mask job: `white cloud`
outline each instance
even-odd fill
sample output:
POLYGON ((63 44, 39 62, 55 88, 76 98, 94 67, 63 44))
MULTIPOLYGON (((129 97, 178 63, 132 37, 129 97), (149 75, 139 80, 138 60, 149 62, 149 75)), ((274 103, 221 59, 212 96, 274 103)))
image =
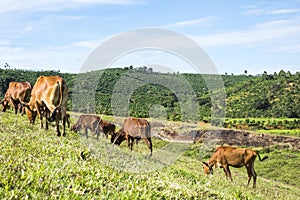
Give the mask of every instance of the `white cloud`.
POLYGON ((106 4, 112 4, 125 5, 138 4, 142 4, 146 3, 144 1, 136 0, 74 0, 75 2, 82 3, 89 3, 106 4))
POLYGON ((278 47, 272 50, 275 52, 286 52, 298 54, 300 53, 300 44, 293 44, 289 45, 285 45, 278 47))
POLYGON ((237 30, 199 36, 190 36, 194 39, 206 47, 217 46, 228 46, 237 45, 252 46, 256 46, 268 43, 277 44, 283 41, 288 42, 290 37, 295 37, 299 39, 300 31, 300 22, 299 18, 296 18, 288 20, 277 20, 259 24, 246 30, 237 30))
POLYGON ((174 28, 188 26, 203 24, 206 25, 213 25, 211 24, 219 18, 212 16, 209 17, 206 17, 198 19, 183 21, 178 22, 169 24, 162 26, 165 28, 174 28))
POLYGON ((74 47, 78 47, 85 48, 94 49, 100 45, 103 41, 102 39, 100 40, 88 40, 75 42, 72 44, 70 45, 74 47))
POLYGON ((27 27, 26 25, 22 31, 22 35, 23 34, 27 33, 33 30, 33 27, 29 25, 27 27))
POLYGON ((243 14, 248 15, 261 15, 265 13, 265 10, 261 9, 253 8, 255 9, 246 10, 248 11, 243 12, 243 14))
POLYGON ((243 13, 243 14, 248 15, 280 15, 291 14, 295 13, 300 12, 300 10, 299 8, 283 9, 275 9, 259 8, 252 8, 244 12, 243 13))
POLYGON ((11 44, 11 41, 7 40, 0 40, 0 46, 6 46, 11 44))
POLYGON ((67 8, 77 7, 82 5, 95 4, 102 4, 121 5, 142 4, 146 3, 145 2, 141 0, 30 0, 26 1, 14 0, 8 0, 4 1, 0 1, 0 13, 3 13, 19 11, 33 11, 42 10, 46 11, 57 10, 61 10, 67 8))
POLYGON ((275 10, 272 10, 267 13, 270 14, 277 15, 284 14, 288 14, 295 13, 300 11, 300 9, 279 9, 275 10))
POLYGON ((71 47, 67 48, 61 48, 56 46, 45 48, 34 48, 20 47, 0 46, 0 55, 1 53, 0 62, 0 66, 6 63, 10 64, 13 68, 33 70, 49 69, 50 70, 59 70, 63 72, 78 72, 82 64, 90 52, 89 49, 71 47))

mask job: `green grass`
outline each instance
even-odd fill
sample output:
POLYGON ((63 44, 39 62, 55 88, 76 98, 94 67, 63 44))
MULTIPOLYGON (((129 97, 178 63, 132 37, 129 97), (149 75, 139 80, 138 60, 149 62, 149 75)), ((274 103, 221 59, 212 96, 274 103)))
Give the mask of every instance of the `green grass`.
POLYGON ((265 133, 277 135, 282 135, 289 136, 300 137, 300 129, 295 129, 297 130, 256 130, 256 132, 263 133, 265 133))
POLYGON ((300 119, 296 118, 226 118, 225 121, 225 127, 242 129, 254 131, 265 133, 280 135, 292 136, 296 137, 300 137, 300 119))
POLYGON ((171 145, 165 142, 153 139, 154 152, 152 158, 148 158, 149 151, 142 141, 130 152, 125 142, 119 147, 111 146, 106 138, 102 138, 98 143, 93 136, 88 141, 79 135, 68 131, 66 137, 57 137, 52 126, 48 131, 40 130, 38 124, 30 125, 25 116, 16 116, 10 112, 0 113, 0 199, 141 199, 298 199, 300 192, 299 186, 300 182, 299 177, 300 154, 287 149, 274 148, 261 150, 261 154, 270 156, 264 163, 256 161, 255 167, 258 174, 257 189, 245 186, 247 180, 245 168, 231 170, 233 175, 233 183, 226 181, 222 169, 216 169, 214 175, 205 176, 202 171, 201 161, 206 159, 212 154, 210 150, 203 149, 200 143, 187 145, 172 144, 167 153, 163 151, 165 146, 171 145), (180 148, 189 148, 174 162, 168 163, 169 158, 163 155, 175 156, 173 152, 180 148))

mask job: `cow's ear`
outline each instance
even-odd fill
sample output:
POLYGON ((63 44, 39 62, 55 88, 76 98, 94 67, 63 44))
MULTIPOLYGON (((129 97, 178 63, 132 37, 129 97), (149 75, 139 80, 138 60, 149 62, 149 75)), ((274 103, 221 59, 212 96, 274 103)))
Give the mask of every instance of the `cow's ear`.
POLYGON ((201 162, 208 167, 209 167, 208 163, 204 162, 201 162))

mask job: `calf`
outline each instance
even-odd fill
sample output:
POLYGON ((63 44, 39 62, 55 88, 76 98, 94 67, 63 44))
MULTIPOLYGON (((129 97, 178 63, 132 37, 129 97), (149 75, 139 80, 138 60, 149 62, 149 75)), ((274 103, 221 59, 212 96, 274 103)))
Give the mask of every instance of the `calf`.
POLYGON ((152 156, 152 151, 151 130, 151 126, 149 122, 147 120, 138 118, 126 118, 123 124, 121 129, 116 133, 112 135, 111 139, 111 143, 119 145, 125 140, 127 140, 128 144, 128 146, 132 152, 134 140, 137 140, 142 139, 146 145, 147 145, 150 150, 150 156, 152 156))
POLYGON ((224 171, 227 178, 228 178, 232 181, 231 173, 229 169, 229 165, 230 166, 238 168, 245 166, 247 170, 248 176, 248 181, 247 186, 249 185, 252 175, 253 177, 253 188, 257 187, 256 186, 256 183, 257 175, 254 169, 254 162, 257 155, 260 161, 262 161, 268 158, 266 155, 262 160, 258 152, 255 151, 250 149, 240 148, 225 146, 220 146, 222 147, 218 147, 211 157, 208 162, 202 162, 203 164, 204 173, 207 174, 212 174, 213 170, 212 167, 217 165, 221 167, 224 171))
POLYGON ((115 133, 116 126, 112 123, 102 120, 100 122, 100 126, 105 136, 108 137, 108 135, 114 135, 115 133))
POLYGON ((85 133, 87 140, 88 138, 88 129, 89 129, 95 134, 97 134, 97 140, 99 140, 100 128, 101 119, 99 116, 93 115, 81 115, 76 123, 76 124, 71 127, 71 131, 75 131, 75 132, 79 131, 83 128, 85 129, 85 133))
MULTIPOLYGON (((53 122, 53 120, 51 120, 50 114, 51 114, 49 110, 45 107, 43 107, 42 106, 41 111, 42 116, 46 118, 46 129, 48 129, 48 121, 51 122, 53 122)), ((70 128, 70 114, 68 113, 66 113, 65 118, 66 124, 67 122, 67 127, 70 128)), ((61 114, 61 110, 59 110, 61 109, 57 110, 57 116, 59 120, 62 120, 61 114)))

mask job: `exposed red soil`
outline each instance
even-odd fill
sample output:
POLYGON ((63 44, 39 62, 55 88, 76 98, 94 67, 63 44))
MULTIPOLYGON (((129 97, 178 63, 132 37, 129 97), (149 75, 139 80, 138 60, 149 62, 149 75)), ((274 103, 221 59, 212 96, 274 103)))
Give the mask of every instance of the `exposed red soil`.
POLYGON ((159 133, 160 136, 167 138, 170 140, 182 140, 189 141, 200 142, 204 143, 213 141, 216 145, 224 145, 224 144, 232 146, 260 147, 266 148, 271 147, 277 145, 289 148, 300 150, 300 138, 294 137, 283 136, 279 136, 267 134, 259 134, 243 131, 237 130, 221 129, 216 130, 192 130, 191 132, 184 134, 177 134, 171 131, 165 130, 159 133))

